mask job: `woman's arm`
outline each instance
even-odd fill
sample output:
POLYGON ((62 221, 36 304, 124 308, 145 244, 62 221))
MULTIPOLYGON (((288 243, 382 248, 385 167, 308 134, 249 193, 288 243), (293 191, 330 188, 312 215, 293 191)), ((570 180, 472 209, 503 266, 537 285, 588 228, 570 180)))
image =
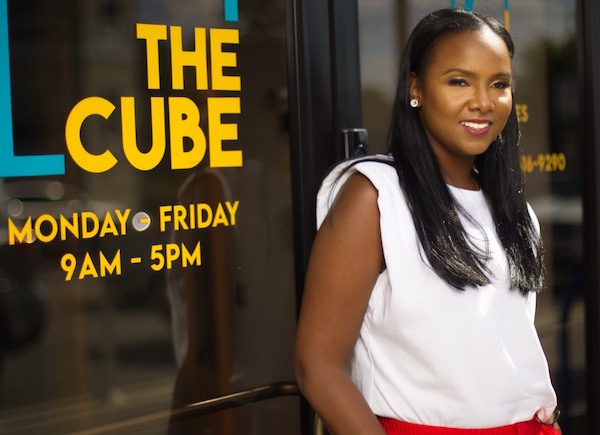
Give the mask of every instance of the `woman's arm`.
POLYGON ((368 405, 348 375, 348 367, 373 287, 384 264, 381 241, 376 189, 367 178, 360 174, 354 174, 345 183, 316 236, 309 263, 297 335, 295 362, 297 379, 303 394, 333 434, 347 435, 356 434, 367 435, 385 434, 368 405))

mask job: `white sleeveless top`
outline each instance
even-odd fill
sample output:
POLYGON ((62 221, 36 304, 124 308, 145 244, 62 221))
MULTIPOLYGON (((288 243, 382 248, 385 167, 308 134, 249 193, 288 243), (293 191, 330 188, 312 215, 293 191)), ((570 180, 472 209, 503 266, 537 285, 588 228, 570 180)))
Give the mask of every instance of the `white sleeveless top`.
POLYGON ((322 184, 317 200, 317 220, 320 227, 334 197, 350 175, 358 171, 367 177, 377 189, 383 250, 387 268, 379 277, 372 292, 351 363, 350 375, 376 415, 427 425, 463 428, 490 428, 530 420, 539 410, 538 417, 543 420, 549 418, 556 405, 556 397, 550 379, 548 365, 534 326, 536 294, 522 295, 518 290, 510 289, 508 263, 497 236, 485 197, 481 191, 471 191, 450 187, 451 193, 477 223, 478 227, 461 216, 462 223, 474 243, 490 253, 488 268, 494 273, 489 285, 459 291, 448 285, 428 266, 394 168, 384 163, 360 162, 335 181, 349 162, 345 162, 330 173, 322 184))

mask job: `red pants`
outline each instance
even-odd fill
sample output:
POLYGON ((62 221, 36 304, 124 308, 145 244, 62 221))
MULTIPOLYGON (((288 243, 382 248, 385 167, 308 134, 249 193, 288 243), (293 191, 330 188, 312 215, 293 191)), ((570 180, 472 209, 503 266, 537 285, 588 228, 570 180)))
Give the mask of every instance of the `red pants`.
POLYGON ((495 428, 477 429, 462 429, 420 425, 382 417, 377 417, 388 435, 559 435, 558 430, 550 426, 545 425, 539 422, 535 417, 529 421, 495 428))

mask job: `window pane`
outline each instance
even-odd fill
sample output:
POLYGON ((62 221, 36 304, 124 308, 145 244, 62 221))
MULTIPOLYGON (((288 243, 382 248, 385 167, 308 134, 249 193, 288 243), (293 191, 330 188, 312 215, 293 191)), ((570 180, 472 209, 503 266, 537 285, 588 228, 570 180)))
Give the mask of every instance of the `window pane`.
MULTIPOLYGON (((228 1, 106 0, 37 1, 28 2, 8 1, 8 28, 0 28, 9 37, 12 108, 14 131, 14 144, 1 142, 12 164, 2 166, 0 184, 2 225, 0 229, 0 340, 0 431, 31 434, 68 433, 140 419, 162 419, 162 434, 172 408, 255 386, 293 379, 292 352, 296 319, 287 97, 285 1, 277 0, 241 3, 228 1), (55 167, 64 161, 62 172, 55 167)), ((206 425, 201 433, 281 434, 275 421, 299 421, 297 400, 280 400, 232 412, 232 422, 206 425)))

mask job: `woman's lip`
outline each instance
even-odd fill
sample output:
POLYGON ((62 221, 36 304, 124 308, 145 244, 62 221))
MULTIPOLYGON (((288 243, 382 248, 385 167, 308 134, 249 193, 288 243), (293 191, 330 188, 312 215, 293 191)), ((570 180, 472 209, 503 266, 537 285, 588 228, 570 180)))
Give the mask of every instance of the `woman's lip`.
POLYGON ((490 131, 492 124, 490 121, 471 120, 469 121, 464 121, 460 122, 461 126, 470 134, 476 136, 481 136, 486 134, 490 131))

